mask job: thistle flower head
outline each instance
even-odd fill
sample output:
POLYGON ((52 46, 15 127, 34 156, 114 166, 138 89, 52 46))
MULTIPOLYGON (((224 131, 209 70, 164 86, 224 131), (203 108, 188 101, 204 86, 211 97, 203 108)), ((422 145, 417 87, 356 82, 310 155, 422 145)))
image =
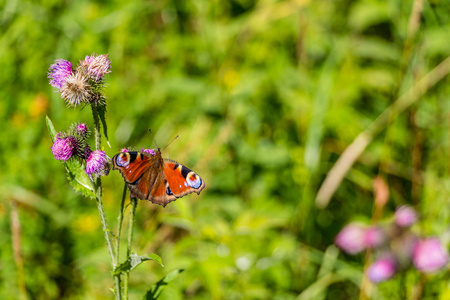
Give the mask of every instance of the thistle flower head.
POLYGON ((80 61, 80 65, 84 70, 87 75, 96 81, 98 81, 102 80, 103 76, 106 74, 110 73, 110 65, 111 63, 106 54, 96 56, 95 53, 90 56, 86 56, 84 61, 80 61))
POLYGON ((347 225, 340 231, 335 240, 335 244, 344 251, 350 254, 356 254, 364 250, 366 246, 365 241, 365 236, 366 228, 356 223, 351 223, 347 225))
POLYGON ((155 154, 155 150, 153 149, 146 149, 142 148, 142 152, 147 153, 148 153, 154 156, 155 154))
POLYGON ((111 160, 103 151, 99 150, 96 150, 91 152, 87 160, 86 161, 86 172, 92 180, 93 175, 97 177, 102 176, 108 175, 109 171, 110 164, 109 161, 111 160))
POLYGON ((82 103, 88 103, 90 96, 90 86, 88 82, 86 77, 79 72, 77 72, 68 76, 60 91, 61 91, 61 96, 66 102, 68 106, 76 107, 82 103))
POLYGON ((61 89, 68 76, 72 74, 73 72, 71 63, 69 61, 61 59, 57 59, 54 64, 51 65, 49 69, 48 75, 48 79, 50 79, 50 85, 51 85, 56 88, 61 89))
POLYGON ((72 157, 78 146, 77 140, 74 136, 61 137, 61 134, 58 134, 51 148, 55 159, 66 162, 66 161, 72 157))
POLYGON ((396 224, 400 227, 409 227, 416 223, 417 219, 417 214, 415 210, 411 206, 407 205, 403 205, 398 208, 397 209, 395 213, 395 224, 396 224))
POLYGON ((388 257, 384 257, 377 260, 369 267, 367 275, 368 277, 371 281, 376 283, 384 281, 389 279, 393 277, 397 271, 396 262, 394 258, 390 256, 386 256, 388 257))
POLYGON ((415 246, 413 253, 413 262, 415 267, 419 270, 426 273, 432 273, 437 271, 441 269, 447 265, 449 261, 449 257, 448 254, 438 239, 434 237, 430 237, 419 241, 415 246))
POLYGON ((120 151, 121 153, 125 153, 130 151, 126 148, 122 148, 120 151))

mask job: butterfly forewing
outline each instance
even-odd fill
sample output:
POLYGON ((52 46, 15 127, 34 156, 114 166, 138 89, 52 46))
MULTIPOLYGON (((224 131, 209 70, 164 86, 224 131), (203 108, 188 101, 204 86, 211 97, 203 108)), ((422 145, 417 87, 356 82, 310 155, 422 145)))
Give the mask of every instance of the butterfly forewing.
POLYGON ((114 169, 118 169, 121 173, 127 183, 133 183, 139 180, 143 175, 149 168, 151 163, 151 158, 139 152, 126 152, 124 153, 120 153, 114 156, 113 161, 114 169))

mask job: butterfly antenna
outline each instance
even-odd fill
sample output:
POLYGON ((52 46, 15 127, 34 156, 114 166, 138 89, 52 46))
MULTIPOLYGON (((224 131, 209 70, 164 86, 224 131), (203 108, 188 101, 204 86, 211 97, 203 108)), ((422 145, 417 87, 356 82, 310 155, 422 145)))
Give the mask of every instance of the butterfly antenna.
POLYGON ((178 135, 170 141, 163 149, 163 150, 167 148, 177 137, 178 139, 178 135))
POLYGON ((150 128, 148 129, 153 139, 154 143, 159 150, 158 144, 157 146, 155 138, 153 134, 153 133, 150 128))

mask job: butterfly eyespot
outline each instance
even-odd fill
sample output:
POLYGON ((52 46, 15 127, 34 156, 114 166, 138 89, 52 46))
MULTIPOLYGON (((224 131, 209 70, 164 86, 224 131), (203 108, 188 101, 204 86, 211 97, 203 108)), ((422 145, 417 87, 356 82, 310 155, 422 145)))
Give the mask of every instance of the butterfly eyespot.
POLYGON ((199 188, 201 186, 202 182, 201 178, 197 176, 194 172, 190 172, 192 173, 188 174, 186 181, 189 186, 195 189, 199 188))
POLYGON ((166 191, 167 194, 169 195, 173 195, 173 194, 169 186, 167 186, 166 191))
POLYGON ((129 163, 129 157, 126 155, 118 155, 116 159, 116 164, 121 167, 124 167, 128 165, 129 163))

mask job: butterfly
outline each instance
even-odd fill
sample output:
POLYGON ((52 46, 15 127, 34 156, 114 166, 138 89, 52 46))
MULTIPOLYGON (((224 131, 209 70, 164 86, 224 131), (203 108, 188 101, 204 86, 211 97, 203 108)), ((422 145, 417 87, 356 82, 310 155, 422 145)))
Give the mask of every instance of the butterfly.
POLYGON ((205 185, 204 181, 195 172, 173 160, 162 158, 160 147, 158 147, 154 155, 146 152, 137 151, 123 152, 117 154, 112 158, 113 165, 113 169, 118 170, 124 178, 126 184, 130 190, 131 196, 143 200, 147 200, 165 207, 168 203, 191 193, 196 192, 198 195, 204 189, 205 185))

